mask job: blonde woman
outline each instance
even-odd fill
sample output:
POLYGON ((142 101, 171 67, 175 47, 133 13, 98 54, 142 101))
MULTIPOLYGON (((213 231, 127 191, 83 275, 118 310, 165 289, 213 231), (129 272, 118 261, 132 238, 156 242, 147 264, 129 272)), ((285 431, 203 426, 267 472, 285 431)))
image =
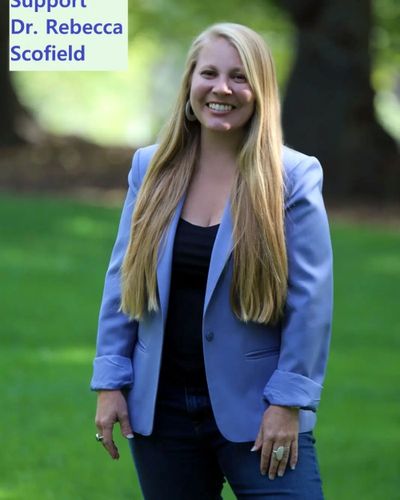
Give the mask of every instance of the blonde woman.
POLYGON ((192 43, 175 109, 157 145, 137 150, 129 176, 129 188, 107 274, 100 313, 96 356, 91 387, 99 393, 96 420, 99 440, 114 460, 120 456, 111 434, 117 421, 131 448, 144 498, 148 500, 204 500, 221 498, 222 483, 226 478, 238 498, 284 498, 311 500, 323 498, 312 432, 315 424, 329 348, 332 306, 332 257, 328 223, 321 194, 322 172, 318 160, 283 146, 278 91, 272 57, 262 38, 248 27, 225 22, 206 29, 192 43))

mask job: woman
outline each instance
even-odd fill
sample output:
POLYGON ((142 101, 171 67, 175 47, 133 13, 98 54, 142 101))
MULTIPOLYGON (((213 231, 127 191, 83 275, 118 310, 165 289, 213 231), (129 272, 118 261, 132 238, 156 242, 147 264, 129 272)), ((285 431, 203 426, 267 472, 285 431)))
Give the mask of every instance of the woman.
POLYGON ((158 145, 136 151, 129 177, 129 188, 107 274, 101 308, 92 389, 98 391, 97 437, 114 459, 120 457, 112 438, 113 425, 119 420, 124 437, 128 437, 145 499, 219 499, 225 477, 238 498, 290 498, 313 500, 323 498, 312 433, 323 381, 330 338, 332 303, 332 260, 329 230, 321 193, 322 173, 319 161, 282 145, 278 91, 272 57, 262 38, 247 27, 224 22, 207 28, 191 45, 176 107, 158 145))

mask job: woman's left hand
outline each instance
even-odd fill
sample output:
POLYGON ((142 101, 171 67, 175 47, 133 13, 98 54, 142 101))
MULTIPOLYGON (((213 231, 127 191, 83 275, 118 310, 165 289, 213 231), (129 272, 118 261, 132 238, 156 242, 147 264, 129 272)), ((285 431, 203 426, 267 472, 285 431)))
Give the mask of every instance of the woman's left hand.
POLYGON ((298 416, 299 410, 295 408, 271 405, 264 413, 262 423, 252 451, 261 450, 260 472, 264 475, 268 472, 269 479, 274 479, 276 475, 283 476, 288 462, 292 470, 297 465, 298 451, 298 416), (285 447, 282 459, 278 460, 272 450, 276 450, 281 446, 285 447))

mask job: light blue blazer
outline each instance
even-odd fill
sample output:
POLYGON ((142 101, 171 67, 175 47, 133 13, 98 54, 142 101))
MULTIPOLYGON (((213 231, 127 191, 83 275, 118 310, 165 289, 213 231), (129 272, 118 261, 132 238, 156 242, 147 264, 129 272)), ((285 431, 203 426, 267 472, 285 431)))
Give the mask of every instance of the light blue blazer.
MULTIPOLYGON (((227 201, 213 247, 207 281, 203 314, 203 344, 205 368, 212 407, 219 430, 229 440, 237 442, 254 441, 258 432, 263 413, 270 404, 302 407, 299 413, 300 433, 314 428, 326 366, 330 341, 332 308, 332 254, 328 222, 321 193, 322 181, 322 169, 317 159, 284 147, 283 160, 286 178, 286 214, 285 221, 289 271, 288 293, 285 314, 280 324, 275 327, 240 321, 233 313, 228 299, 233 268, 231 200, 227 201)), ((129 321, 126 315, 118 311, 120 304, 120 269, 129 239, 131 220, 137 194, 151 158, 157 146, 153 145, 139 150, 135 153, 128 178, 129 188, 122 212, 118 233, 106 276, 98 329, 97 346, 91 389, 125 389, 131 425, 135 432, 146 435, 152 432, 164 333, 167 316, 174 237, 186 195, 179 202, 158 255, 157 278, 160 306, 159 313, 148 313, 142 321, 129 321)))

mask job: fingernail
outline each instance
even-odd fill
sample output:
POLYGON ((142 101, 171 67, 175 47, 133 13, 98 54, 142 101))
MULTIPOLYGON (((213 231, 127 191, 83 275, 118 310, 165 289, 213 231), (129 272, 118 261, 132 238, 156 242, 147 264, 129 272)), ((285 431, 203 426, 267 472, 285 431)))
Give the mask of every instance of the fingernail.
POLYGON ((269 475, 269 479, 272 480, 274 480, 274 476, 273 475, 269 475))
POLYGON ((277 473, 279 477, 282 477, 284 473, 282 471, 278 471, 278 473, 277 473))
POLYGON ((257 450, 257 447, 254 445, 250 451, 253 452, 257 450))
POLYGON ((291 470, 295 470, 296 466, 294 465, 290 465, 291 470))
POLYGON ((266 475, 266 471, 261 471, 261 475, 265 476, 266 475))
POLYGON ((127 434, 126 437, 128 439, 133 439, 134 437, 135 436, 131 433, 129 434, 127 434))

